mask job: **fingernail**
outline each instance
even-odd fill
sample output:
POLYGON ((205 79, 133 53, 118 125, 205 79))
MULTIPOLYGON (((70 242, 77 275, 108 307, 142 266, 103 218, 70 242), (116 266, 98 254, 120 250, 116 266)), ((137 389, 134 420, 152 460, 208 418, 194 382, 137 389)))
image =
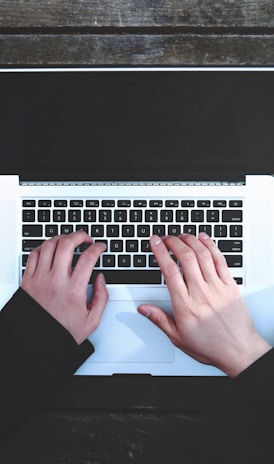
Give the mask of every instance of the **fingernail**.
POLYGON ((106 286, 106 281, 104 276, 105 275, 101 273, 100 276, 100 284, 104 286, 106 286))
POLYGON ((209 235, 208 235, 204 232, 202 232, 199 234, 199 238, 203 238, 201 239, 206 240, 210 238, 209 235))
POLYGON ((159 236, 155 235, 151 237, 151 242, 156 246, 160 245, 162 242, 161 238, 159 236))
POLYGON ((149 308, 150 307, 144 306, 142 306, 138 308, 139 312, 144 316, 146 317, 150 317, 151 316, 151 312, 149 308))

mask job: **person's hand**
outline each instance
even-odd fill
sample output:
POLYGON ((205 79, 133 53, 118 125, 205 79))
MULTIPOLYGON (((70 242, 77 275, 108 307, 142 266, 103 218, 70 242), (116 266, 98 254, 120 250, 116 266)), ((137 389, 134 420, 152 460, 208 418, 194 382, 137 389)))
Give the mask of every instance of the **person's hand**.
POLYGON ((70 332, 77 343, 81 344, 98 326, 108 299, 108 295, 103 274, 98 275, 94 282, 92 298, 87 306, 86 300, 87 296, 87 287, 94 267, 100 255, 105 249, 105 245, 101 243, 92 243, 92 239, 83 230, 67 235, 57 236, 46 241, 29 255, 26 268, 21 285, 22 289, 36 301, 70 332), (84 243, 90 245, 81 255, 74 269, 71 268, 74 249, 84 243))
POLYGON ((151 237, 151 248, 157 260, 163 274, 170 293, 174 319, 158 307, 144 304, 138 307, 138 311, 147 317, 167 334, 175 346, 179 348, 200 362, 216 366, 232 377, 236 376, 256 360, 271 349, 270 345, 257 333, 245 302, 241 296, 237 285, 229 272, 225 259, 213 241, 206 234, 200 233, 198 239, 192 235, 173 236, 162 238, 155 236, 151 237), (168 249, 178 258, 182 273, 172 258, 168 249))

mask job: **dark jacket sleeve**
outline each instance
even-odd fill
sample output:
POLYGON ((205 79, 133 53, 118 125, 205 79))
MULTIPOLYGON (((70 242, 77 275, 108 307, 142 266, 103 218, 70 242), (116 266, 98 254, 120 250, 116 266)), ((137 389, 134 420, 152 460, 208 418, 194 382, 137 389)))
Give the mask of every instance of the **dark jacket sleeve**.
POLYGON ((274 347, 272 349, 241 373, 233 382, 242 395, 246 398, 263 414, 273 414, 274 410, 274 397, 273 393, 274 391, 274 347))
POLYGON ((0 391, 1 403, 0 426, 0 439, 4 436, 34 410, 45 402, 69 376, 73 374, 77 369, 94 351, 92 346, 87 340, 80 345, 78 345, 68 331, 61 325, 46 311, 29 296, 20 287, 0 313, 0 366, 1 370, 0 391))

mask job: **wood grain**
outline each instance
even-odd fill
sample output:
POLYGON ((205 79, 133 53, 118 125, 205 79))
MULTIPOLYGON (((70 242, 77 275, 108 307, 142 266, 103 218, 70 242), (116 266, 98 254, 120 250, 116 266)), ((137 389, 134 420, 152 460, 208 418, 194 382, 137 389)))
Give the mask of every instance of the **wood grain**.
POLYGON ((0 36, 0 66, 67 66, 148 66, 217 65, 239 66, 252 65, 274 65, 274 35, 253 36, 247 35, 203 35, 187 34, 171 35, 127 34, 123 35, 99 34, 73 34, 43 35, 39 34, 13 35, 5 34, 0 36))
POLYGON ((113 27, 117 28, 134 27, 140 28, 145 27, 262 27, 273 27, 274 7, 272 0, 255 1, 247 0, 237 1, 225 0, 221 1, 205 0, 201 2, 190 0, 152 0, 148 1, 140 0, 54 0, 49 0, 45 2, 34 0, 2 0, 0 6, 0 28, 21 28, 48 27, 53 28, 75 27, 79 28, 92 27, 113 27))

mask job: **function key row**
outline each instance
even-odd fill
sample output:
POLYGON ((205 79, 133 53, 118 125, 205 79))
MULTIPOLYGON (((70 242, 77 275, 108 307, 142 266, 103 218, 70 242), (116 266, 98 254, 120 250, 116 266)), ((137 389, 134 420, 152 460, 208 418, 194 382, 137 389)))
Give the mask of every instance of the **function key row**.
MULTIPOLYGON (((133 207, 153 207, 157 208, 166 207, 173 207, 175 208, 180 206, 190 208, 196 207, 205 208, 211 207, 222 208, 230 207, 237 208, 244 206, 242 200, 199 200, 156 200, 146 200, 142 199, 136 200, 126 200, 101 200, 101 207, 126 207, 124 208, 133 207)), ((32 208, 37 206, 42 208, 55 207, 75 207, 79 208, 84 206, 96 208, 100 206, 100 201, 89 199, 90 200, 74 199, 69 200, 63 199, 54 200, 46 199, 36 201, 33 199, 27 199, 23 201, 23 207, 32 208)))

